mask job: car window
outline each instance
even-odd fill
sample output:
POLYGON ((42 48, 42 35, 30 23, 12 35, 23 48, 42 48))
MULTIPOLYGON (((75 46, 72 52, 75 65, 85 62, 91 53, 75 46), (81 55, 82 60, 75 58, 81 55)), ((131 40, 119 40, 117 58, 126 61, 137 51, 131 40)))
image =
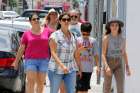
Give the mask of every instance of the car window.
POLYGON ((47 13, 45 12, 39 12, 36 14, 38 14, 40 18, 44 18, 45 17, 47 13))
POLYGON ((8 46, 6 39, 5 39, 2 37, 0 37, 0 48, 4 48, 8 46))
POLYGON ((19 44, 19 40, 20 40, 18 32, 14 32, 10 30, 0 30, 0 51, 8 51, 6 52, 11 51, 13 51, 14 52, 18 50, 19 44))
POLYGON ((11 35, 11 47, 12 51, 17 51, 19 46, 19 38, 18 34, 14 33, 12 34, 11 35))
POLYGON ((33 11, 27 11, 23 13, 22 16, 23 17, 28 17, 34 13, 37 13, 38 14, 40 18, 44 18, 47 13, 48 12, 42 11, 35 11, 37 12, 33 11))
POLYGON ((0 51, 0 58, 15 58, 15 54, 16 53, 12 52, 0 51))
POLYGON ((27 11, 23 13, 22 16, 23 17, 29 17, 32 13, 33 15, 33 12, 27 11))
POLYGON ((3 16, 6 17, 18 17, 19 16, 16 12, 12 11, 5 11, 7 12, 3 12, 3 16))
POLYGON ((18 15, 14 12, 6 12, 3 14, 8 15, 12 15, 10 16, 18 15))
POLYGON ((0 35, 0 51, 10 51, 11 50, 10 47, 10 40, 8 36, 0 35))

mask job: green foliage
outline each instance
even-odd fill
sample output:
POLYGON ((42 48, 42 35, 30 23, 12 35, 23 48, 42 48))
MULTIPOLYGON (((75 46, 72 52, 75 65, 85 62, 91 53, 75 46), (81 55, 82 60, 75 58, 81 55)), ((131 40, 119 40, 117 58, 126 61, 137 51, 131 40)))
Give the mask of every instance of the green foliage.
POLYGON ((9 0, 9 6, 12 7, 17 7, 17 0, 9 0))

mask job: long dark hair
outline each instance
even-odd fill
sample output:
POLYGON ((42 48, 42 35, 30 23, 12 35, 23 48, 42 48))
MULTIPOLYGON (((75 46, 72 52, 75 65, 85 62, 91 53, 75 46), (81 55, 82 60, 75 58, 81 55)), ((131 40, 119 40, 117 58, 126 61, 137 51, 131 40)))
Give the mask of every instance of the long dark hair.
MULTIPOLYGON (((67 13, 62 13, 59 17, 59 21, 61 21, 61 19, 64 17, 62 16, 68 15, 69 17, 71 16, 67 13)), ((58 22, 57 25, 56 29, 58 30, 61 29, 61 25, 60 22, 58 22)))
MULTIPOLYGON (((107 24, 106 25, 105 29, 106 29, 105 35, 107 35, 111 33, 110 25, 115 22, 111 22, 107 24)), ((121 26, 122 28, 121 24, 120 24, 117 22, 114 23, 118 23, 119 27, 118 32, 118 34, 121 34, 122 33, 122 29, 121 26)))

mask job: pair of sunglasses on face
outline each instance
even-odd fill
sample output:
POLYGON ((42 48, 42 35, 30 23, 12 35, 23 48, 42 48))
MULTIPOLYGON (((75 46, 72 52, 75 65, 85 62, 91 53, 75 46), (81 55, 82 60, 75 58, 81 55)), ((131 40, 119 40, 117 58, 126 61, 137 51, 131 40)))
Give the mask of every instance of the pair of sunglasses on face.
POLYGON ((79 17, 75 15, 73 15, 69 17, 74 18, 75 18, 75 19, 79 17))
POLYGON ((36 18, 32 18, 32 21, 37 21, 35 20, 39 21, 41 19, 38 17, 36 18))
POLYGON ((62 21, 64 22, 68 21, 66 22, 69 22, 72 20, 69 18, 62 18, 62 21))
POLYGON ((48 15, 57 15, 57 13, 53 12, 55 13, 51 13, 48 15))

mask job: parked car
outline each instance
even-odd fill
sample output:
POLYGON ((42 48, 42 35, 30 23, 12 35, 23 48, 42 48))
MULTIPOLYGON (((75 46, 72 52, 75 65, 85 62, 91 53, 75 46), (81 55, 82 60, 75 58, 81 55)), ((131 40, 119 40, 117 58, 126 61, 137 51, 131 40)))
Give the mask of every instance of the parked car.
POLYGON ((8 20, 0 20, 0 28, 3 29, 7 28, 8 30, 8 28, 13 30, 17 32, 22 32, 26 31, 26 30, 31 28, 31 24, 27 21, 22 21, 8 20))
POLYGON ((14 61, 15 60, 15 56, 19 46, 20 36, 19 38, 19 33, 11 29, 4 27, 6 28, 2 27, 4 28, 0 28, 0 88, 5 88, 10 90, 14 92, 23 93, 24 93, 25 87, 25 75, 23 65, 23 61, 22 59, 20 60, 18 69, 16 71, 11 65, 14 61))
POLYGON ((19 14, 14 11, 0 11, 0 19, 8 19, 15 18, 19 17, 19 14))
POLYGON ((35 9, 28 9, 24 11, 21 15, 21 17, 14 19, 17 21, 28 21, 30 19, 28 19, 31 14, 36 13, 37 13, 41 20, 41 22, 48 13, 49 12, 45 10, 35 9))

